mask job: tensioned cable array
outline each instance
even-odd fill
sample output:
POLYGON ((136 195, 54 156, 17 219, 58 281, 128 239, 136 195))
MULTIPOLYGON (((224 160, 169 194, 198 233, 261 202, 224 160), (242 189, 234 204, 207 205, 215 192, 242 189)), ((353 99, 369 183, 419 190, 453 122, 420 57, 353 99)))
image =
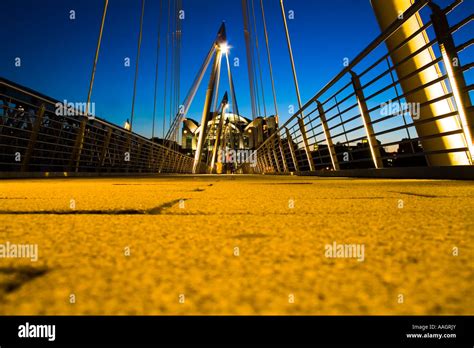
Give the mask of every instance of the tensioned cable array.
POLYGON ((275 115, 278 125, 278 119, 279 115, 278 110, 276 93, 274 81, 272 64, 270 51, 268 34, 265 15, 263 0, 260 0, 262 18, 262 22, 264 30, 265 39, 267 54, 268 63, 269 67, 269 71, 271 82, 273 98, 275 111, 275 115))
POLYGON ((130 123, 130 131, 134 130, 133 129, 133 125, 135 106, 136 92, 136 88, 137 80, 138 76, 139 62, 141 47, 143 28, 143 22, 145 6, 145 0, 142 0, 142 5, 140 23, 139 35, 138 42, 137 53, 135 70, 134 85, 133 90, 132 105, 130 123))
POLYGON ((260 84, 262 99, 264 114, 265 118, 267 115, 265 97, 264 91, 263 78, 261 63, 260 55, 260 51, 258 38, 257 23, 255 13, 254 0, 251 0, 252 12, 254 25, 255 39, 255 43, 257 59, 257 68, 259 72, 259 76, 260 84))
POLYGON ((161 27, 162 7, 163 3, 162 5, 163 0, 160 0, 159 8, 158 25, 157 43, 156 58, 155 76, 154 91, 153 115, 152 130, 152 141, 154 138, 155 131, 156 109, 157 91, 158 87, 159 65, 159 57, 161 42, 161 27))

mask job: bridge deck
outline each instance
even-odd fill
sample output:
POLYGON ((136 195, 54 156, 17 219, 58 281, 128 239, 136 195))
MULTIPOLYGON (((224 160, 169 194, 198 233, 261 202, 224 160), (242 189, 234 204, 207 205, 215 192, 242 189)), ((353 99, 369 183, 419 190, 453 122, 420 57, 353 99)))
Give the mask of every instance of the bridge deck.
POLYGON ((24 259, 0 258, 0 314, 282 314, 472 314, 473 267, 474 187, 471 182, 418 180, 384 180, 319 178, 311 177, 209 176, 189 177, 177 176, 156 178, 9 180, 0 182, 0 243, 38 243, 39 257, 37 263, 24 259), (325 258, 325 245, 339 243, 364 245, 364 260, 360 262, 354 258, 325 258), (459 256, 453 256, 453 247, 459 248, 459 256), (71 293, 75 295, 75 304, 69 303, 71 293), (294 294, 294 303, 289 303, 289 294, 294 294), (180 303, 180 294, 184 294, 185 303, 180 303), (123 254, 130 247, 130 257, 123 254), (234 256, 237 246, 240 256, 234 256))

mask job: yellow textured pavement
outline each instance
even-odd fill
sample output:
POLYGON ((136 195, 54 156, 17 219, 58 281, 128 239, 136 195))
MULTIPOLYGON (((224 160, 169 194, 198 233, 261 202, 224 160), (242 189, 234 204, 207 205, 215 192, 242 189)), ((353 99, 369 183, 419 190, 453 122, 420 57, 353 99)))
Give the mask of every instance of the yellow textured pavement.
POLYGON ((474 217, 474 183, 467 181, 395 180, 267 176, 165 176, 156 178, 133 178, 4 180, 0 182, 0 262, 0 314, 246 314, 474 314, 474 269, 473 265, 474 217), (7 247, 25 244, 38 246, 38 261, 6 254, 7 247), (361 259, 345 254, 329 258, 327 249, 336 245, 353 245, 364 251, 361 259))

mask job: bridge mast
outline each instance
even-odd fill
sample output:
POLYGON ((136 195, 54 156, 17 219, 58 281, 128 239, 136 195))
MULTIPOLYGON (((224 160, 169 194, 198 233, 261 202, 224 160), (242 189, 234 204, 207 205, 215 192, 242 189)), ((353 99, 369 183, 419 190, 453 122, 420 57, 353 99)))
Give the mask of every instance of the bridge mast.
POLYGON ((199 167, 201 159, 204 142, 206 136, 207 126, 207 121, 211 107, 212 99, 214 92, 216 81, 217 71, 220 65, 219 63, 222 57, 223 51, 223 46, 226 45, 226 34, 225 23, 222 23, 215 41, 213 44, 214 50, 215 51, 214 56, 213 64, 207 90, 202 114, 201 123, 201 131, 199 135, 197 146, 194 159, 193 168, 193 172, 194 174, 199 172, 199 167))

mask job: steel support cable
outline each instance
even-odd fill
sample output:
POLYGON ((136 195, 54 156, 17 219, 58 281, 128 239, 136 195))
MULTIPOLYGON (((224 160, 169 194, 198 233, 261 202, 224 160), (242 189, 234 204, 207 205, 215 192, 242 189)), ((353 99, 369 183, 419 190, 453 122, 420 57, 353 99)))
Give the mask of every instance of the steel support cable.
POLYGON ((228 72, 229 78, 229 83, 231 91, 231 96, 234 110, 233 108, 233 110, 238 116, 239 114, 238 105, 236 96, 235 91, 232 73, 229 60, 228 53, 226 53, 226 59, 228 72))
POLYGON ((192 85, 185 99, 184 104, 184 109, 182 115, 178 114, 173 123, 172 127, 167 131, 166 139, 170 139, 172 132, 178 131, 174 129, 179 126, 180 121, 181 123, 181 118, 185 118, 192 102, 197 92, 199 86, 202 80, 212 58, 215 52, 215 45, 213 44, 200 69, 194 80, 192 85))
POLYGON ((154 137, 155 128, 156 112, 156 103, 158 86, 159 66, 159 55, 161 43, 161 26, 162 8, 162 4, 163 0, 160 0, 159 9, 158 23, 157 48, 156 54, 157 54, 155 70, 154 96, 153 114, 152 131, 152 141, 154 137))
POLYGON ((181 122, 181 118, 185 118, 189 109, 189 108, 193 101, 201 82, 215 52, 216 48, 215 44, 213 44, 206 57, 200 69, 193 82, 192 86, 187 95, 185 99, 184 106, 184 110, 182 114, 183 115, 179 115, 179 119, 175 118, 173 125, 168 131, 166 135, 165 139, 169 139, 176 126, 181 122))
MULTIPOLYGON (((173 89, 175 76, 174 65, 174 31, 172 31, 171 34, 171 50, 170 71, 170 86, 169 105, 170 103, 168 118, 169 116, 169 122, 170 128, 173 121, 172 119, 174 111, 174 103, 173 99, 174 91, 173 89)), ((171 146, 172 145, 172 141, 171 140, 170 145, 171 146)))
POLYGON ((134 113, 136 94, 136 88, 137 80, 138 76, 139 62, 141 47, 143 28, 143 24, 145 5, 145 0, 142 0, 142 7, 141 12, 140 25, 138 41, 137 54, 135 70, 134 85, 133 90, 132 105, 130 123, 130 133, 132 132, 133 128, 134 113))
POLYGON ((256 44, 257 64, 257 68, 259 72, 260 83, 262 98, 264 112, 264 116, 267 117, 266 106, 265 98, 263 81, 263 77, 261 63, 260 51, 258 38, 257 23, 255 13, 254 0, 251 0, 252 11, 254 24, 255 40, 256 44))
POLYGON ((260 107, 259 85, 258 81, 256 64, 257 64, 255 57, 255 49, 253 44, 252 21, 251 13, 250 9, 250 5, 247 1, 247 9, 249 16, 249 35, 251 47, 252 70, 253 77, 252 80, 254 83, 254 87, 253 85, 255 96, 256 94, 256 111, 258 112, 258 116, 262 115, 260 107))
MULTIPOLYGON (((179 114, 181 110, 181 105, 179 104, 180 100, 181 72, 181 52, 182 32, 182 28, 181 19, 179 16, 179 12, 182 7, 182 1, 178 0, 177 13, 177 83, 176 87, 177 91, 176 95, 177 113, 179 114)), ((178 143, 180 132, 175 132, 176 143, 178 143)))
MULTIPOLYGON (((165 137, 166 121, 167 99, 168 71, 169 42, 170 20, 170 16, 171 0, 168 0, 168 10, 167 31, 166 39, 165 58, 165 69, 164 90, 163 112, 163 138, 166 139, 165 137)), ((164 141, 164 146, 166 142, 164 141)))
POLYGON ((174 0, 173 13, 173 21, 172 44, 172 62, 173 70, 172 89, 170 95, 172 95, 172 104, 173 106, 172 111, 170 114, 170 124, 172 123, 172 119, 175 114, 176 116, 176 81, 177 73, 176 58, 177 48, 176 50, 177 42, 177 0, 174 0))
POLYGON ((105 0, 103 14, 99 34, 94 61, 93 64, 91 78, 89 87, 87 100, 86 107, 86 117, 89 113, 89 107, 92 93, 93 85, 95 77, 96 68, 98 60, 101 43, 106 16, 108 5, 108 0, 105 0))
POLYGON ((275 112, 277 123, 278 124, 279 113, 278 110, 276 92, 274 81, 272 64, 271 59, 268 34, 265 16, 263 0, 260 0, 261 7, 262 19, 264 31, 266 46, 268 63, 269 65, 269 70, 272 88, 273 99, 274 101, 275 112))
MULTIPOLYGON (((311 152, 309 148, 309 142, 304 130, 304 118, 303 109, 297 77, 293 54, 291 43, 286 16, 283 0, 280 0, 280 4, 283 20, 285 31, 287 44, 290 58, 293 75, 294 82, 299 108, 298 113, 299 111, 298 119, 299 117, 301 123, 300 130, 303 141, 306 154, 310 171, 314 171, 315 169, 311 152)), ((319 153, 319 147, 318 150, 319 153)))
POLYGON ((170 97, 172 101, 173 106, 170 111, 170 132, 169 136, 173 146, 178 146, 179 132, 179 126, 181 118, 180 113, 179 97, 180 95, 179 91, 180 81, 180 56, 181 28, 179 16, 180 0, 175 0, 174 7, 175 15, 174 13, 173 50, 173 56, 172 60, 173 64, 173 78, 172 89, 170 97))
POLYGON ((177 94, 176 98, 178 106, 179 106, 180 96, 180 86, 181 66, 181 53, 182 31, 182 27, 181 20, 179 16, 179 11, 181 7, 181 0, 178 0, 177 19, 177 94))
MULTIPOLYGON (((233 80, 230 64, 228 55, 228 51, 226 54, 226 59, 228 75, 229 85, 231 94, 232 102, 232 108, 234 124, 237 129, 236 114, 238 118, 239 116, 238 109, 233 80)), ((232 132, 231 133, 231 139, 233 147, 235 143, 235 139, 233 135, 236 131, 232 132)), ((225 112, 225 108, 224 111, 222 112, 225 112)))
POLYGON ((247 0, 242 0, 242 9, 244 25, 244 36, 246 45, 247 65, 249 80, 249 89, 251 100, 252 118, 255 119, 256 115, 256 111, 255 98, 254 89, 252 61, 250 37, 249 26, 249 22, 247 4, 247 0))
POLYGON ((75 166, 75 170, 78 171, 79 166, 79 162, 84 142, 84 135, 86 130, 86 126, 88 119, 86 118, 89 114, 89 108, 92 92, 93 85, 95 77, 96 68, 98 60, 100 48, 106 16, 108 5, 108 0, 105 0, 103 14, 96 49, 92 70, 88 93, 87 101, 86 105, 84 118, 81 122, 77 133, 74 145, 72 152, 72 156, 70 162, 70 167, 75 166))
MULTIPOLYGON (((398 29, 416 13, 426 6, 429 2, 429 0, 418 0, 403 13, 403 19, 395 21, 373 40, 369 43, 367 47, 359 53, 356 57, 352 59, 349 65, 343 69, 327 83, 314 95, 307 101, 305 105, 286 121, 279 129, 283 129, 293 121, 294 119, 299 117, 303 112, 306 109, 332 87, 345 75, 364 59, 365 57, 382 43, 394 34, 397 29, 398 29)), ((267 139, 259 148, 263 146, 268 140, 267 139)))
MULTIPOLYGON (((177 23, 178 18, 177 17, 177 0, 174 0, 173 26, 172 42, 173 44, 172 57, 173 75, 172 84, 172 88, 170 94, 172 97, 172 104, 173 106, 171 110, 170 117, 170 126, 172 123, 172 121, 177 112, 176 93, 177 69, 177 23)), ((172 141, 172 146, 174 147, 177 145, 174 140, 176 139, 173 133, 172 141)))
MULTIPOLYGON (((287 23, 285 10, 284 7, 283 0, 280 0, 281 9, 284 25, 285 32, 286 36, 288 49, 291 63, 293 76, 297 97, 299 108, 300 109, 302 108, 302 104, 300 94, 298 82, 296 72, 291 44, 288 27, 287 23)), ((301 115, 300 118, 304 117, 305 116, 301 115)))

